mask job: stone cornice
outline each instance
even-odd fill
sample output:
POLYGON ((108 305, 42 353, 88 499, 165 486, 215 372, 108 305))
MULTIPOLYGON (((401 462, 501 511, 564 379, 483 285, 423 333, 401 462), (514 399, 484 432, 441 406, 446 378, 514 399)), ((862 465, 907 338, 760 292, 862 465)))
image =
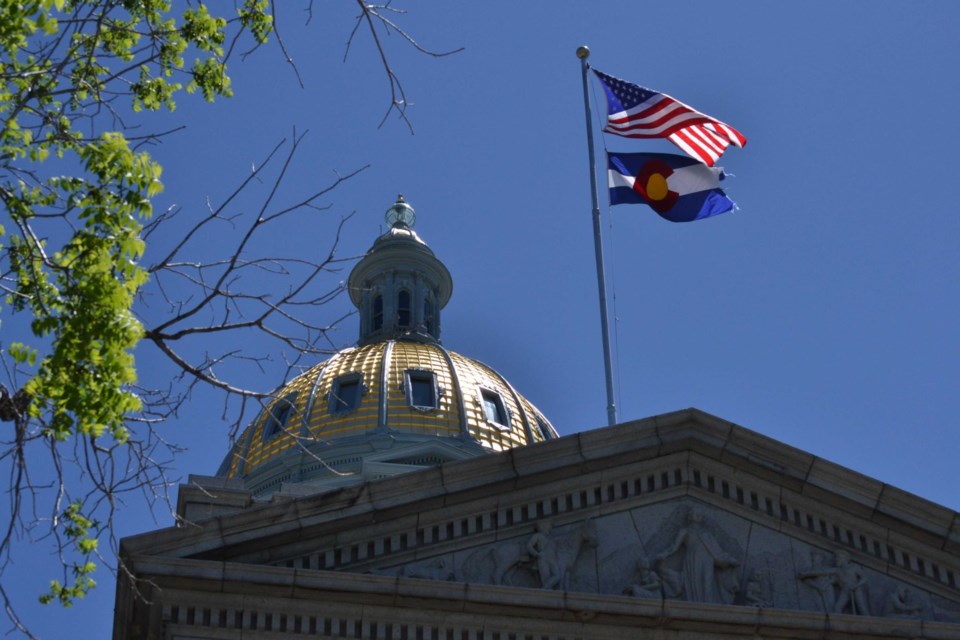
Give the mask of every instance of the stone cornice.
MULTIPOLYGON (((622 596, 599 595, 465 583, 457 584, 418 579, 283 568, 224 562, 188 560, 136 555, 127 558, 128 566, 163 601, 164 615, 170 626, 215 629, 224 617, 210 614, 222 606, 231 611, 242 610, 247 622, 252 615, 294 618, 299 610, 322 618, 328 608, 334 610, 338 622, 348 619, 353 612, 365 618, 363 625, 378 624, 378 615, 400 626, 404 609, 413 609, 421 618, 446 620, 446 625, 470 624, 492 629, 538 628, 544 637, 560 637, 558 629, 568 637, 613 638, 655 630, 677 634, 669 637, 723 637, 852 639, 873 640, 910 637, 932 640, 955 640, 958 625, 928 621, 883 619, 802 611, 723 606, 670 600, 643 600, 622 596)), ((114 635, 130 624, 132 620, 118 620, 114 635)))
MULTIPOLYGON (((494 455, 455 462, 407 476, 249 508, 201 522, 127 538, 121 545, 127 554, 147 549, 159 555, 191 556, 222 552, 260 540, 274 547, 287 537, 298 538, 300 532, 336 522, 339 527, 381 522, 407 513, 454 506, 481 496, 508 494, 518 487, 549 483, 556 479, 576 477, 623 464, 634 464, 676 453, 695 453, 823 504, 828 504, 903 536, 949 554, 960 554, 960 519, 955 512, 812 455, 694 409, 690 409, 604 429, 598 429, 494 455)), ((235 503, 243 501, 231 490, 228 498, 235 503)), ((216 496, 218 488, 205 489, 216 496)))
POLYGON ((956 512, 695 409, 690 409, 607 428, 594 430, 493 455, 448 464, 395 479, 374 482, 290 500, 279 500, 201 522, 124 539, 122 552, 134 554, 146 550, 161 555, 190 556, 217 553, 260 539, 273 545, 302 531, 335 522, 341 527, 381 521, 407 513, 450 507, 483 495, 508 494, 513 489, 596 472, 622 464, 634 464, 681 452, 693 452, 808 498, 827 504, 947 554, 960 555, 960 517, 956 512))

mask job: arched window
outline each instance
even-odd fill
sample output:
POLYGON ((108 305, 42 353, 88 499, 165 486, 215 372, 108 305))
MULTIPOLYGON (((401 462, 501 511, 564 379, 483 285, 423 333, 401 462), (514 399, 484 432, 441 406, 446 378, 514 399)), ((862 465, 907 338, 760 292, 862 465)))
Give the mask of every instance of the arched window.
POLYGON ((398 295, 398 326, 402 328, 405 327, 409 327, 411 323, 411 297, 409 291, 401 290, 398 295))
POLYGON ((419 369, 410 369, 405 372, 406 383, 405 388, 408 404, 415 409, 424 411, 438 408, 438 392, 435 375, 432 371, 419 369))
POLYGON ((481 404, 484 415, 488 421, 502 427, 509 427, 509 414, 499 393, 485 388, 480 388, 480 394, 481 404))
POLYGON ((535 417, 538 430, 543 440, 548 440, 553 438, 553 432, 551 428, 543 417, 537 414, 535 417))
POLYGON ((338 377, 333 383, 329 399, 329 410, 331 414, 342 414, 351 412, 359 407, 364 388, 362 373, 356 372, 338 377))
POLYGON ((296 393, 292 393, 278 400, 266 410, 262 431, 262 441, 266 442, 283 432, 295 408, 296 397, 296 393))
POLYGON ((372 326, 372 331, 379 331, 383 325, 383 298, 381 295, 377 295, 374 299, 373 303, 372 326))
POLYGON ((433 304, 428 297, 424 302, 424 308, 423 321, 427 334, 434 335, 434 309, 433 304))

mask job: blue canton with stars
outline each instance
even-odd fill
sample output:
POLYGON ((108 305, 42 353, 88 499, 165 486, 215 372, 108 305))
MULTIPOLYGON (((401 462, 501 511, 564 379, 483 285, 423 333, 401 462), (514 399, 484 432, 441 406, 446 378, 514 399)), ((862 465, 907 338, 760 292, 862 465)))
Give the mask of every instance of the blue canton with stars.
POLYGON ((628 110, 643 102, 644 102, 660 93, 646 88, 605 74, 594 69, 602 84, 607 98, 608 114, 612 114, 628 110))

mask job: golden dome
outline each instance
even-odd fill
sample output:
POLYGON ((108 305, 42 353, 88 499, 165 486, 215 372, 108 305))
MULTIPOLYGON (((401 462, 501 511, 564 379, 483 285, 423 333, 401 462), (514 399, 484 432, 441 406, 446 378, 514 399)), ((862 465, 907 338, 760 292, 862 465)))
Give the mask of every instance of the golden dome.
POLYGON ((241 435, 223 463, 217 476, 240 480, 246 488, 261 497, 275 493, 306 493, 402 473, 452 460, 499 451, 557 437, 556 431, 540 412, 491 367, 443 348, 440 343, 441 311, 452 294, 452 278, 443 264, 411 228, 416 215, 401 195, 386 215, 390 226, 352 270, 347 283, 351 299, 360 312, 359 346, 342 351, 283 386, 241 435))
POLYGON ((555 429, 537 408, 517 392, 500 374, 482 363, 450 351, 437 344, 398 338, 344 350, 298 377, 277 392, 274 401, 246 428, 218 475, 244 479, 245 485, 255 493, 274 492, 283 482, 337 484, 353 479, 369 479, 487 452, 499 451, 556 437, 555 429))

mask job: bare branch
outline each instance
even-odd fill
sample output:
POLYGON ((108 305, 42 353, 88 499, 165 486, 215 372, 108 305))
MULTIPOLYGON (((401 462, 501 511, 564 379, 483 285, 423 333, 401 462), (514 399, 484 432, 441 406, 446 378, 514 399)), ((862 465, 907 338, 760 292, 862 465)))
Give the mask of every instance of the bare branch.
POLYGON ((395 111, 408 128, 411 134, 415 132, 406 111, 410 104, 398 75, 394 72, 377 28, 378 24, 382 26, 386 35, 395 32, 420 53, 437 58, 448 56, 462 51, 463 47, 444 52, 435 52, 421 46, 413 37, 384 15, 384 12, 405 13, 404 11, 386 4, 379 5, 369 3, 364 0, 356 0, 360 10, 346 44, 344 58, 346 60, 355 37, 361 25, 366 24, 378 53, 382 67, 387 77, 390 94, 390 104, 379 125, 381 128, 391 113, 395 111))
POLYGON ((292 69, 296 77, 298 83, 301 89, 306 88, 300 74, 299 70, 293 59, 288 52, 285 44, 279 29, 279 21, 276 0, 271 0, 271 12, 273 16, 273 31, 284 58, 287 63, 292 69))
MULTIPOLYGON (((339 212, 329 198, 333 191, 369 167, 338 173, 323 187, 291 196, 286 181, 306 133, 296 132, 273 147, 222 201, 172 206, 144 223, 150 189, 123 191, 130 174, 112 182, 86 165, 84 152, 96 152, 108 132, 132 151, 142 150, 183 128, 149 129, 137 109, 154 110, 173 103, 166 92, 194 80, 209 98, 229 93, 222 65, 237 52, 243 58, 261 44, 244 51, 239 18, 233 18, 213 48, 191 39, 186 57, 211 64, 211 78, 165 60, 165 46, 186 34, 168 20, 169 12, 150 13, 138 4, 110 2, 67 3, 52 36, 37 28, 26 35, 21 49, 0 51, 0 82, 18 92, 0 100, 4 146, 0 154, 0 199, 6 235, 0 251, 0 290, 10 301, 1 311, 22 314, 9 336, 37 348, 36 353, 13 354, 7 344, 0 347, 0 421, 13 427, 0 432, 0 464, 7 486, 6 520, 0 521, 0 598, 13 632, 34 637, 13 606, 2 580, 19 544, 45 543, 61 564, 56 576, 64 589, 51 589, 51 599, 70 603, 78 573, 90 559, 104 563, 137 592, 142 588, 122 564, 113 565, 118 543, 113 524, 126 503, 134 500, 172 513, 170 465, 181 449, 162 435, 161 424, 178 417, 196 390, 220 395, 230 437, 234 439, 251 412, 271 405, 275 392, 250 387, 246 373, 264 372, 286 381, 344 345, 335 329, 354 312, 343 302, 342 268, 355 257, 341 254, 341 235, 352 213, 339 212), (139 384, 125 386, 121 377, 111 390, 140 408, 130 412, 114 411, 112 426, 59 405, 55 394, 32 399, 24 389, 35 389, 42 363, 58 348, 71 309, 99 307, 63 304, 63 291, 83 283, 83 275, 71 270, 71 263, 95 255, 88 246, 118 238, 122 247, 97 264, 111 264, 102 279, 126 283, 137 297, 109 317, 136 318, 144 328, 119 351, 141 358, 153 350, 149 368, 138 369, 139 384), (319 250, 315 241, 304 256, 285 246, 278 254, 263 250, 272 234, 308 215, 325 229, 319 250), (105 195, 144 206, 138 209, 105 206, 93 213, 121 212, 128 225, 120 236, 105 228, 89 231, 90 203, 105 195), (139 241, 149 241, 146 259, 134 278, 124 281, 124 266, 139 267, 139 241), (86 535, 109 543, 91 551, 77 545, 86 535), (20 149, 9 145, 22 130, 20 149), (144 270, 150 279, 138 289, 144 270), (156 93, 143 90, 153 80, 156 93), (71 424, 58 430, 64 415, 71 424)), ((360 11, 347 42, 345 57, 360 28, 368 30, 390 87, 390 104, 379 126, 395 111, 413 133, 405 90, 388 57, 386 38, 394 34, 419 53, 438 58, 457 52, 430 52, 398 25, 396 7, 357 0, 360 11)), ((278 2, 271 0, 274 39, 301 87, 304 81, 277 23, 278 2)), ((86 334, 73 344, 98 345, 99 336, 86 334)), ((65 358, 70 367, 84 368, 84 358, 65 358)), ((314 440, 299 438, 298 446, 322 463, 306 446, 314 440)), ((46 11, 46 3, 27 3, 28 11, 46 11)), ((313 18, 313 0, 306 0, 306 23, 313 18)), ((150 164, 145 153, 124 160, 150 164)), ((150 186, 160 173, 146 172, 150 186)), ((76 380, 70 368, 61 379, 76 380)))

